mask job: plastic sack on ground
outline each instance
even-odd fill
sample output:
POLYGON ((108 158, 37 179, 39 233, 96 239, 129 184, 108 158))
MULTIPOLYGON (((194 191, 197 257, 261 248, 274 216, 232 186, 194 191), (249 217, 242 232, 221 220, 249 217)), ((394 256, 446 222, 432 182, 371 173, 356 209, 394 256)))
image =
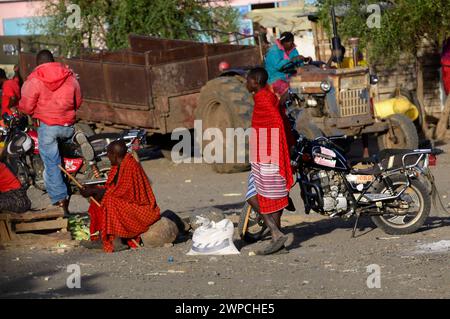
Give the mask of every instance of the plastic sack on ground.
POLYGON ((193 242, 191 250, 186 255, 224 255, 239 254, 239 252, 236 248, 233 242, 234 225, 230 220, 224 219, 217 223, 203 217, 197 216, 197 223, 202 224, 200 227, 195 230, 192 238, 193 242))

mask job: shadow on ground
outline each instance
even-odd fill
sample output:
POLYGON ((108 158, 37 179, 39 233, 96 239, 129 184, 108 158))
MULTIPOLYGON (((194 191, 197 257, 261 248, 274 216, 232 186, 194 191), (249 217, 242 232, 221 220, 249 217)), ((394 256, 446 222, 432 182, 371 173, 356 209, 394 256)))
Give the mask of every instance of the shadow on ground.
POLYGON ((88 276, 84 275, 81 278, 81 287, 71 289, 66 286, 66 281, 56 289, 47 289, 41 281, 45 280, 46 277, 50 278, 49 281, 54 279, 58 274, 64 273, 67 279, 72 273, 65 273, 63 269, 51 271, 42 271, 31 274, 29 274, 6 281, 0 282, 0 299, 9 299, 24 298, 28 299, 51 298, 68 298, 72 297, 76 298, 99 294, 103 291, 94 283, 97 279, 105 276, 102 274, 97 274, 88 276))
MULTIPOLYGON (((329 234, 338 229, 344 229, 348 234, 348 240, 352 239, 351 234, 356 219, 352 219, 347 221, 337 218, 333 219, 327 219, 311 222, 302 222, 297 225, 293 225, 282 228, 284 233, 293 235, 293 242, 286 248, 291 249, 300 248, 302 244, 315 237, 321 236, 329 234)), ((416 233, 426 232, 437 228, 450 226, 450 217, 430 217, 423 226, 416 233)), ((362 217, 359 221, 356 233, 355 234, 355 238, 359 238, 365 236, 377 228, 370 219, 362 217)), ((240 240, 236 244, 239 250, 240 249, 250 244, 240 240)), ((264 239, 270 238, 269 236, 264 239)), ((387 233, 386 236, 390 236, 387 233)))

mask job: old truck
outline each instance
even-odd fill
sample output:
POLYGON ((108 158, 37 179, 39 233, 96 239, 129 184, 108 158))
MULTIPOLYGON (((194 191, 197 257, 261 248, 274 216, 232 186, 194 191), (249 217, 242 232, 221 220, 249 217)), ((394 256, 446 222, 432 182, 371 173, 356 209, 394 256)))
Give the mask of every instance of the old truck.
MULTIPOLYGON (((214 91, 217 104, 204 120, 203 129, 214 126, 219 127, 245 127, 249 123, 252 107, 252 100, 242 83, 243 79, 233 76, 217 80, 221 73, 219 65, 223 60, 232 65, 261 65, 261 55, 258 47, 226 44, 213 44, 179 40, 170 40, 131 34, 129 38, 129 49, 112 52, 81 53, 78 57, 56 59, 72 68, 78 75, 84 100, 77 115, 79 122, 101 131, 105 129, 138 127, 144 128, 151 134, 167 134, 178 128, 194 129, 195 111, 199 106, 200 91, 205 92, 214 91)), ((27 76, 35 66, 35 53, 21 51, 19 60, 22 76, 27 76)), ((226 172, 245 169, 246 165, 224 165, 218 164, 214 166, 217 171, 226 172)), ((209 101, 200 100, 200 105, 203 101, 209 105, 209 101)))
MULTIPOLYGON (((224 44, 211 44, 189 41, 161 39, 147 36, 129 35, 129 49, 113 52, 82 53, 79 57, 69 58, 60 58, 59 61, 66 64, 78 74, 84 98, 84 101, 77 115, 80 122, 100 130, 113 127, 120 128, 138 127, 147 129, 149 133, 167 134, 178 128, 193 129, 195 119, 202 119, 202 130, 212 127, 220 128, 225 133, 225 128, 247 128, 250 124, 253 104, 251 95, 245 89, 243 73, 247 68, 239 68, 240 72, 235 72, 233 67, 262 65, 262 55, 259 47, 224 44), (219 69, 219 64, 224 61, 233 68, 224 71, 219 69)), ((319 129, 311 132, 304 131, 312 125, 299 125, 306 135, 343 133, 352 136, 358 136, 363 133, 372 133, 389 136, 394 135, 397 131, 404 137, 403 126, 391 121, 377 120, 373 114, 370 98, 370 76, 367 68, 321 70, 317 69, 300 68, 292 83, 293 88, 320 98, 317 106, 306 108, 308 114, 319 129), (334 89, 329 92, 321 91, 321 82, 327 80, 334 89)), ((28 75, 35 66, 35 53, 20 52, 20 63, 22 76, 28 75)), ((248 169, 247 163, 213 163, 213 169, 218 172, 229 173, 248 169)), ((399 147, 418 147, 401 140, 397 139, 399 147)))

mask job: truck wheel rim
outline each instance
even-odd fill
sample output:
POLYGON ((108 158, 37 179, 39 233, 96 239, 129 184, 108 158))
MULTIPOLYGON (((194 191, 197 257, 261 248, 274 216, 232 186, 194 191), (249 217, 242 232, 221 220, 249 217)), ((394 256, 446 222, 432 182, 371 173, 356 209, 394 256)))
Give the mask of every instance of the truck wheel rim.
POLYGON ((393 130, 389 129, 387 133, 383 137, 386 148, 397 148, 401 146, 406 146, 407 144, 406 137, 404 133, 401 128, 394 124, 393 125, 392 129, 393 130), (392 134, 392 131, 395 131, 393 133, 395 134, 392 134))

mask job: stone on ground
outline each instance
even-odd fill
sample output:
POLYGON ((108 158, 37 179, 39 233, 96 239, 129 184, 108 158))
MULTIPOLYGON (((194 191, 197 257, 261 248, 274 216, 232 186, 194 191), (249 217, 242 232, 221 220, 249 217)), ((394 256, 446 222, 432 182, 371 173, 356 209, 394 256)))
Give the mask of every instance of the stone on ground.
POLYGON ((164 247, 165 244, 169 244, 174 242, 179 234, 179 230, 175 222, 165 217, 161 217, 161 219, 152 225, 147 232, 142 235, 142 239, 145 246, 154 247, 164 247))

